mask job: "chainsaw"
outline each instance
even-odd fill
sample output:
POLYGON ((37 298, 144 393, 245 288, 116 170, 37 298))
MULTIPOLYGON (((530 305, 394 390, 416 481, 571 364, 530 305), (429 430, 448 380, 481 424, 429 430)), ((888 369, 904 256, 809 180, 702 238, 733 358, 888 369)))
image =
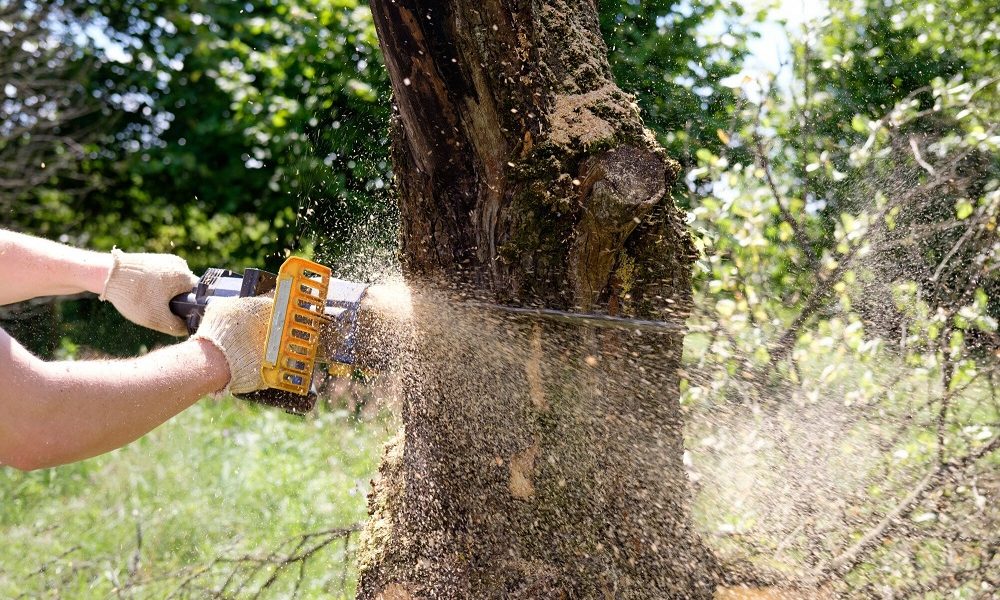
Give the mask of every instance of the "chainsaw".
POLYGON ((170 301, 170 311, 184 320, 189 334, 196 332, 208 306, 217 298, 248 297, 274 293, 261 373, 267 388, 236 397, 284 409, 290 413, 302 415, 313 409, 317 396, 317 384, 323 373, 336 376, 349 375, 354 369, 354 345, 360 308, 368 285, 332 278, 330 268, 300 257, 290 257, 283 263, 277 274, 254 268, 247 269, 241 274, 227 269, 209 268, 190 292, 178 295, 170 301))
MULTIPOLYGON (((313 409, 317 396, 317 385, 326 375, 345 376, 364 370, 356 367, 355 342, 362 303, 369 285, 333 278, 328 267, 300 257, 291 257, 284 262, 277 274, 253 268, 246 269, 242 274, 227 269, 209 268, 192 291, 174 297, 170 303, 170 310, 185 321, 189 334, 195 334, 209 304, 217 298, 256 296, 273 292, 273 302, 261 373, 267 388, 236 397, 280 408, 294 414, 304 414, 313 409)), ((572 326, 610 328, 635 332, 670 333, 684 332, 684 324, 671 321, 658 321, 544 308, 507 306, 465 299, 459 303, 466 307, 565 323, 572 326)))

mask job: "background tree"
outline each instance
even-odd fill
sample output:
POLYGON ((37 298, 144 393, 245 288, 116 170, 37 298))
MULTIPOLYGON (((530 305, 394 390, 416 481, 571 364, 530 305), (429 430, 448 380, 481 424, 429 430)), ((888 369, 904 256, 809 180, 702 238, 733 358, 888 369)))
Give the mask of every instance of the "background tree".
POLYGON ((767 12, 747 10, 742 3, 723 0, 688 3, 660 0, 637 3, 626 0, 599 2, 602 35, 608 47, 608 58, 617 83, 627 92, 634 94, 642 112, 645 124, 656 133, 659 141, 685 168, 695 164, 694 152, 701 148, 716 151, 724 144, 718 133, 728 131, 739 114, 736 110, 737 96, 732 88, 721 84, 723 80, 740 72, 747 53, 747 40, 756 35, 753 25, 764 18, 767 12))
POLYGON ((1000 208, 997 179, 997 82, 992 73, 994 38, 984 4, 957 1, 930 6, 899 2, 831 3, 831 14, 810 23, 796 43, 791 88, 778 84, 760 101, 752 93, 725 150, 698 152, 699 165, 689 173, 697 245, 704 253, 696 271, 696 317, 692 323, 683 401, 690 424, 688 448, 711 447, 694 461, 693 478, 706 483, 699 497, 713 508, 714 546, 722 557, 744 556, 805 581, 824 582, 842 595, 886 594, 934 597, 940 591, 975 596, 997 587, 996 537, 961 533, 995 526, 996 464, 1000 439, 991 423, 997 414, 994 301, 998 245, 995 224, 1000 208), (736 146, 752 148, 752 163, 729 151, 736 146), (732 471, 744 472, 744 486, 733 486, 732 471), (785 493, 769 487, 776 477, 785 493))
MULTIPOLYGON (((12 99, 4 105, 23 122, 0 132, 4 149, 45 148, 48 153, 20 173, 32 183, 0 192, 6 226, 99 249, 116 245, 132 250, 180 252, 197 272, 210 266, 276 268, 287 252, 311 252, 341 266, 343 273, 357 275, 356 264, 344 264, 341 257, 383 251, 395 244, 394 215, 384 190, 389 171, 386 147, 387 89, 368 10, 350 1, 333 7, 326 2, 218 4, 214 3, 66 0, 21 10, 37 13, 2 36, 3 48, 27 58, 9 63, 25 77, 46 82, 51 97, 28 106, 35 111, 74 99, 57 113, 61 130, 90 132, 71 146, 50 144, 52 120, 27 120, 30 112, 12 99), (27 25, 42 43, 23 45, 27 25)), ((119 322, 110 307, 88 301, 49 307, 35 318, 8 323, 38 352, 51 357, 62 339, 116 354, 129 354, 169 339, 119 322)), ((28 87, 17 93, 28 99, 28 87)))
MULTIPOLYGON (((786 141, 784 153, 793 159, 798 184, 790 194, 818 207, 822 232, 833 230, 843 213, 857 214, 870 210, 873 197, 907 197, 893 212, 897 225, 884 234, 893 258, 870 264, 870 285, 914 277, 934 303, 958 305, 971 301, 977 286, 985 286, 995 298, 997 279, 979 276, 967 267, 992 246, 994 235, 984 228, 990 219, 966 213, 1000 174, 998 157, 979 150, 951 154, 948 139, 974 132, 982 124, 976 117, 996 113, 997 94, 988 83, 995 74, 986 67, 999 48, 996 36, 980 34, 991 29, 996 15, 988 3, 965 0, 918 6, 903 2, 831 2, 829 15, 813 24, 795 48, 801 88, 795 95, 796 112, 775 122, 786 141), (870 139, 880 123, 891 123, 891 143, 876 162, 859 171, 863 156, 850 152, 870 139), (969 112, 951 114, 941 106, 940 83, 971 86, 969 112), (924 191, 908 193, 918 186, 924 191)), ((895 310, 887 288, 857 299, 873 326, 879 326, 880 316, 895 310)), ((831 239, 814 229, 812 236, 823 250, 831 239)))
POLYGON ((74 165, 85 156, 85 146, 97 137, 92 118, 102 107, 87 92, 85 85, 92 75, 90 66, 86 61, 74 60, 72 48, 61 44, 61 40, 50 31, 52 21, 58 17, 58 9, 43 4, 22 6, 6 3, 0 5, 0 21, 5 23, 0 51, 0 61, 3 65, 0 79, 3 83, 3 95, 0 104, 0 208, 6 216, 13 211, 13 200, 52 178, 65 174, 69 179, 78 175, 74 165))
MULTIPOLYGON (((10 227, 22 214, 37 224, 36 214, 58 203, 51 191, 41 192, 51 180, 64 180, 66 197, 86 191, 90 182, 78 166, 89 150, 89 145, 99 138, 102 103, 88 93, 87 84, 93 73, 93 64, 76 56, 72 46, 64 44, 62 37, 52 30, 61 13, 58 7, 43 3, 31 4, 0 2, 0 114, 0 222, 10 227), (25 207, 20 203, 26 196, 36 194, 37 202, 25 207)), ((17 306, 0 308, 0 318, 15 335, 30 331, 34 349, 51 352, 59 343, 57 309, 50 303, 28 303, 17 306)))

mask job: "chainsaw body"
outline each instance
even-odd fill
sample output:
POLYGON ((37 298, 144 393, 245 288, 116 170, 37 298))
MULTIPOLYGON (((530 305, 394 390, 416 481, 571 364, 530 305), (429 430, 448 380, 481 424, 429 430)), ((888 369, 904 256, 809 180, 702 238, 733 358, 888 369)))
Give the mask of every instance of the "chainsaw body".
POLYGON ((230 270, 215 268, 208 269, 191 292, 176 296, 170 303, 171 312, 185 320, 189 334, 195 333, 208 306, 218 298, 249 297, 273 292, 274 305, 271 313, 261 375, 268 388, 251 393, 236 395, 241 398, 280 408, 295 414, 304 414, 313 408, 316 398, 316 368, 323 365, 329 374, 344 375, 352 372, 354 361, 354 340, 360 304, 367 289, 366 285, 332 278, 330 268, 296 256, 286 260, 277 274, 257 269, 248 269, 242 274, 230 270))

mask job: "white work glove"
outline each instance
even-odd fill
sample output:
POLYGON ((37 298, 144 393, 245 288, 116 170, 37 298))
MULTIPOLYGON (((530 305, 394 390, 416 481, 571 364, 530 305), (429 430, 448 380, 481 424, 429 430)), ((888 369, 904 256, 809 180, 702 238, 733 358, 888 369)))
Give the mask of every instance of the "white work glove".
POLYGON ((123 316, 136 324, 178 337, 187 333, 184 321, 169 310, 169 301, 178 294, 191 291, 198 281, 198 277, 191 272, 185 260, 172 254, 126 253, 114 248, 112 252, 114 262, 100 299, 110 301, 123 316))
POLYGON ((261 376, 261 370, 273 299, 263 296, 244 298, 214 298, 207 307, 194 339, 205 339, 220 349, 225 356, 230 370, 230 381, 225 390, 234 394, 252 392, 266 387, 261 376))

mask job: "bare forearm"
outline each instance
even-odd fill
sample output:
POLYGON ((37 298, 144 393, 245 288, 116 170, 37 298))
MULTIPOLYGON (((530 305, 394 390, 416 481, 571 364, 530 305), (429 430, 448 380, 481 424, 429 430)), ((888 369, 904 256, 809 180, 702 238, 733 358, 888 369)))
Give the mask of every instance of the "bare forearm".
POLYGON ((30 236, 0 229, 0 280, 3 284, 0 288, 0 305, 42 296, 61 295, 83 292, 101 293, 113 263, 113 258, 110 253, 101 253, 89 251, 30 236))
POLYGON ((120 447, 138 438, 183 410, 205 395, 222 389, 229 380, 229 370, 222 352, 204 340, 190 340, 135 359, 112 361, 57 362, 35 364, 33 384, 26 387, 36 390, 36 397, 18 413, 22 446, 18 451, 18 460, 28 468, 41 468, 88 458, 120 447))

